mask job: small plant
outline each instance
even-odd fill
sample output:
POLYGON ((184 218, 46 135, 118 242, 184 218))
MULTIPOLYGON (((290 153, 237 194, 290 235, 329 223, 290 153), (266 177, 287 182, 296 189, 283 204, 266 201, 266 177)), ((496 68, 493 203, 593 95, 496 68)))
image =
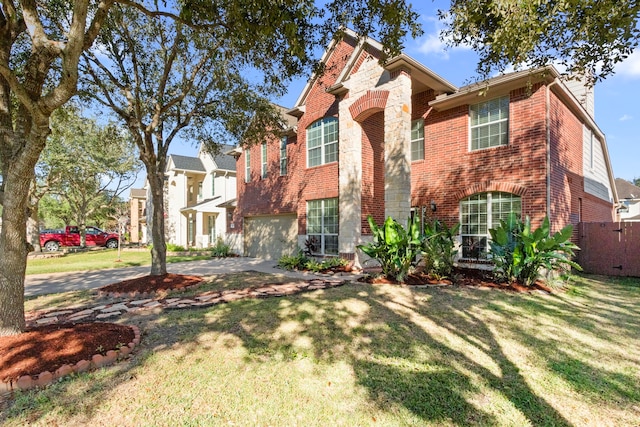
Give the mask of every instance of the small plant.
POLYGON ((216 239, 216 244, 210 249, 213 257, 227 257, 231 255, 231 247, 222 240, 222 238, 218 237, 217 241, 216 239))
POLYGON ((283 256, 278 260, 278 266, 287 270, 303 270, 315 272, 320 272, 328 270, 335 267, 342 267, 348 265, 349 261, 338 257, 325 259, 320 262, 313 258, 307 257, 303 251, 299 250, 297 254, 293 255, 283 256))
POLYGON ((581 271, 580 266, 570 259, 574 256, 574 250, 579 249, 576 245, 569 241, 573 227, 568 225, 551 236, 550 231, 550 224, 547 216, 540 227, 532 232, 529 216, 523 221, 519 220, 516 214, 512 213, 505 220, 501 220, 498 228, 489 230, 492 238, 490 250, 495 267, 494 272, 497 278, 509 282, 517 281, 527 286, 532 285, 539 277, 541 270, 556 271, 571 267, 581 271))
POLYGON ((422 243, 418 219, 416 216, 414 219, 409 218, 406 229, 393 218, 388 217, 382 226, 378 226, 370 215, 368 221, 374 237, 374 241, 366 245, 360 245, 356 247, 361 250, 368 256, 377 260, 381 264, 382 272, 387 278, 400 282, 404 281, 418 256, 421 252, 422 243))
POLYGON ((96 349, 96 354, 98 354, 105 355, 106 353, 104 347, 101 345, 99 345, 96 349))
POLYGON ((284 269, 289 270, 301 270, 305 268, 305 266, 310 260, 303 252, 301 249, 296 254, 292 255, 286 255, 281 257, 278 261, 278 266, 284 269))
POLYGON ((182 246, 171 243, 167 243, 166 246, 166 250, 169 252, 184 252, 187 250, 182 246))
POLYGON ((318 249, 318 242, 316 238, 314 237, 310 237, 305 240, 305 247, 304 254, 308 256, 312 256, 318 249))
POLYGON ((461 224, 458 223, 450 228, 445 224, 435 219, 432 223, 425 223, 424 228, 424 236, 422 248, 422 253, 426 272, 438 279, 442 279, 449 276, 452 272, 455 256, 458 252, 455 249, 455 237, 461 224))

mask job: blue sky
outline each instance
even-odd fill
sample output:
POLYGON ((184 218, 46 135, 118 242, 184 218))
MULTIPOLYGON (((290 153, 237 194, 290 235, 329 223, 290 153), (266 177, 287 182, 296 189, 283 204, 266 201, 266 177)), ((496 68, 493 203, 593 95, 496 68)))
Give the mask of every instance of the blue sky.
MULTIPOLYGON (((640 111, 638 107, 640 98, 640 51, 636 51, 625 61, 616 68, 616 74, 595 85, 595 120, 606 136, 611 161, 615 177, 629 180, 640 176, 640 111)), ((424 35, 416 40, 406 40, 404 52, 420 62, 458 87, 471 82, 476 76, 477 55, 468 48, 447 49, 439 38, 439 31, 443 25, 437 19, 437 7, 446 6, 447 2, 439 1, 432 2, 424 1, 415 8, 420 12, 424 35)), ((300 94, 306 82, 306 77, 293 82, 287 95, 274 101, 286 107, 292 107, 300 94)), ((196 155, 196 147, 176 140, 170 149, 170 153, 189 155, 196 155)))

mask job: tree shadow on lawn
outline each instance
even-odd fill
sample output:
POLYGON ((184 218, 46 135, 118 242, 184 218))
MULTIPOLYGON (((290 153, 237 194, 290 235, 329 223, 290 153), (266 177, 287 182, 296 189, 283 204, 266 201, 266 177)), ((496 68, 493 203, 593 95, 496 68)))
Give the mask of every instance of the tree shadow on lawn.
POLYGON ((183 355, 203 345, 197 337, 211 332, 234 335, 248 352, 246 363, 260 363, 277 358, 284 361, 305 357, 328 363, 345 361, 352 366, 356 384, 364 388, 371 400, 384 412, 401 406, 425 422, 461 424, 499 424, 506 421, 497 417, 492 397, 499 396, 503 405, 511 406, 527 421, 534 425, 573 425, 546 400, 532 389, 517 360, 504 351, 505 337, 522 336, 521 344, 530 352, 548 361, 549 370, 595 393, 602 385, 624 399, 638 398, 627 390, 634 380, 591 367, 587 374, 597 379, 592 383, 575 374, 581 363, 569 356, 575 344, 546 333, 540 336, 524 325, 540 316, 558 321, 558 329, 569 325, 582 334, 595 334, 593 321, 579 321, 587 312, 607 320, 612 313, 623 324, 618 327, 624 337, 637 335, 638 313, 622 299, 622 309, 617 296, 599 288, 602 297, 596 301, 586 297, 519 295, 496 291, 456 288, 420 289, 383 285, 366 285, 361 283, 280 298, 239 301, 207 308, 143 313, 123 317, 122 323, 139 325, 143 337, 134 357, 107 370, 72 377, 43 390, 26 392, 27 402, 11 409, 11 417, 28 410, 27 422, 33 422, 53 409, 67 413, 81 413, 89 420, 110 390, 135 378, 138 367, 144 366, 152 355, 180 346, 183 355), (78 382, 85 384, 78 393, 78 382))
POLYGON ((474 394, 480 393, 477 378, 494 392, 503 396, 527 419, 535 425, 572 425, 543 398, 529 387, 518 366, 505 355, 489 326, 471 313, 475 306, 484 304, 480 297, 488 295, 482 291, 467 292, 436 290, 412 290, 398 287, 352 284, 345 287, 292 297, 283 304, 265 300, 250 310, 228 311, 225 319, 210 326, 214 329, 219 325, 235 325, 231 330, 223 329, 241 339, 253 362, 276 356, 293 359, 306 350, 316 359, 327 362, 345 360, 352 365, 357 384, 365 388, 371 399, 384 411, 392 411, 398 404, 422 420, 432 422, 452 422, 456 424, 496 424, 501 422, 493 414, 482 409, 482 402, 474 401, 474 394), (465 352, 466 345, 460 343, 468 343, 486 354, 482 361, 475 360, 474 355, 465 352), (277 333, 285 322, 294 333, 283 334, 277 333), (298 343, 302 335, 312 347, 301 348, 298 343), (497 366, 497 373, 484 363, 497 366), (448 343, 451 336, 459 343, 448 343), (267 319, 264 310, 271 314, 267 319))

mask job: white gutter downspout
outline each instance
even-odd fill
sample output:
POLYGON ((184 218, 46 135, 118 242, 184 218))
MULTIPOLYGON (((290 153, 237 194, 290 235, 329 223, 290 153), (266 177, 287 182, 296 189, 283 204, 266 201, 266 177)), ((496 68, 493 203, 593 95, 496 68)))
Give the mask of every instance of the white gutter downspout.
POLYGON ((546 177, 546 214, 551 222, 551 153, 550 155, 551 143, 550 118, 550 91, 551 87, 559 82, 557 76, 551 83, 546 86, 546 119, 546 177))

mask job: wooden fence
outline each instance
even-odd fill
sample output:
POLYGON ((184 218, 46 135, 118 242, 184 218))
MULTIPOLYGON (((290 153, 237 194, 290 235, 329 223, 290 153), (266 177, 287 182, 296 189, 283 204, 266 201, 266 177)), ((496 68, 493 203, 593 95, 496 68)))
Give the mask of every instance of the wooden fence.
POLYGON ((629 276, 640 277, 640 222, 616 222, 614 223, 580 223, 578 228, 579 234, 579 245, 581 249, 578 253, 578 262, 587 273, 617 276, 629 276))

